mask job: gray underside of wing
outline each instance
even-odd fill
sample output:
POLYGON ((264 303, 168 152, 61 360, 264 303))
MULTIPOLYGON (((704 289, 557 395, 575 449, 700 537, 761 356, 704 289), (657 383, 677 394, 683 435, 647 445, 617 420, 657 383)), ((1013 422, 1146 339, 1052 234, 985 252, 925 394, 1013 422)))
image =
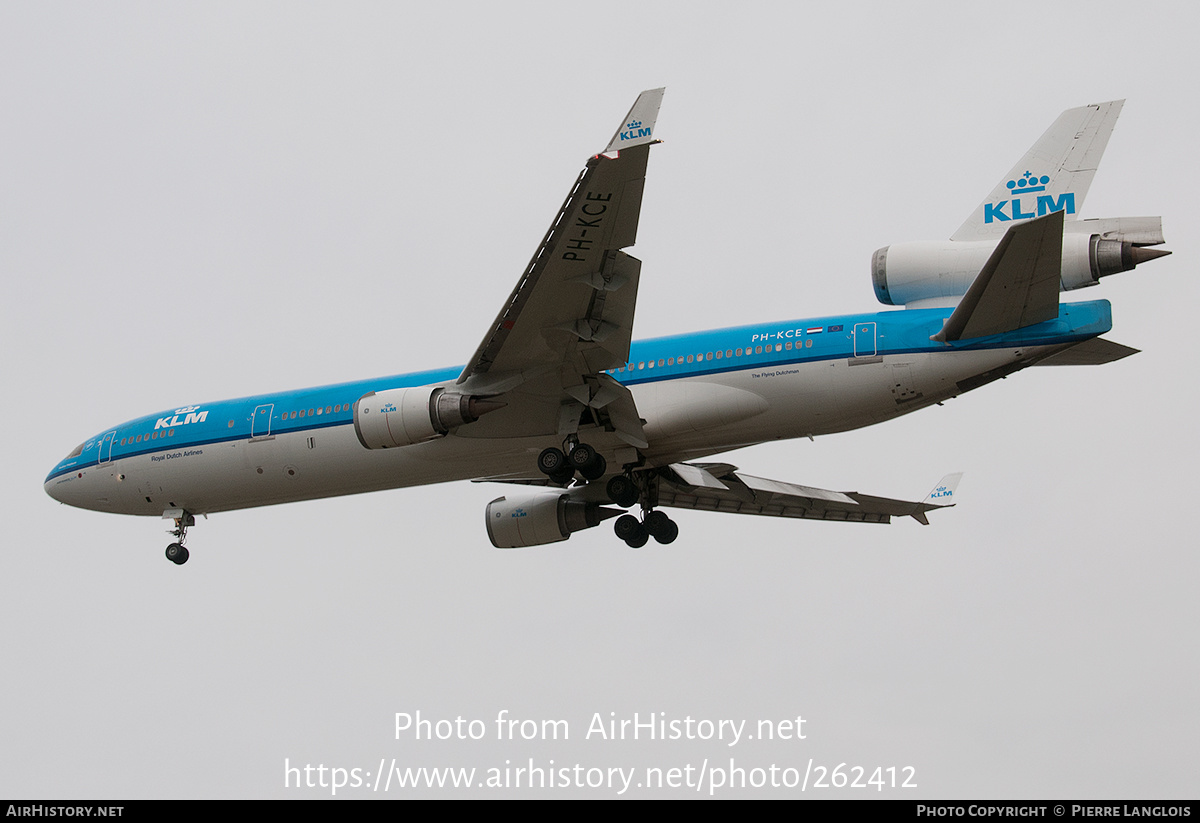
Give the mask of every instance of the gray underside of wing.
POLYGON ((641 447, 647 445, 630 391, 603 372, 623 365, 628 360, 641 262, 620 250, 636 241, 649 144, 621 150, 617 157, 599 155, 588 161, 526 270, 457 383, 466 394, 502 396, 508 407, 490 415, 462 432, 482 436, 562 433, 578 415, 564 414, 563 403, 591 408, 627 442, 641 447))
POLYGON ((856 492, 838 492, 742 474, 729 464, 674 464, 659 478, 658 503, 662 506, 729 513, 848 522, 889 523, 892 516, 911 516, 925 523, 924 513, 945 506, 864 495, 856 492))

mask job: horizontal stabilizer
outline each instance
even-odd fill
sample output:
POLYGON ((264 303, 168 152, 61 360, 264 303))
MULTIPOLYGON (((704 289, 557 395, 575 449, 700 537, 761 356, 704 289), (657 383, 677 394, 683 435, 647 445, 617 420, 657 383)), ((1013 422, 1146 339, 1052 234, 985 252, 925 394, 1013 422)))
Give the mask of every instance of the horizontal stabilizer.
POLYGON ((1056 318, 1058 314, 1058 299, 1062 265, 1063 212, 1055 212, 1043 217, 1010 227, 940 332, 930 339, 942 343, 1004 333, 1056 318))
POLYGON ((1037 366, 1062 366, 1103 365, 1139 353, 1139 350, 1101 338, 1092 338, 1042 360, 1036 363, 1037 366))

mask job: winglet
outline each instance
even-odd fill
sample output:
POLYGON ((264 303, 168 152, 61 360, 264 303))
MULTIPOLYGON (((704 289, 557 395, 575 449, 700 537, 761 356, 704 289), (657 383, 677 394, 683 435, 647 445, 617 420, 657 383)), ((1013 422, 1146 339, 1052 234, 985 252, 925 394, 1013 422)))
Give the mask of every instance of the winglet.
POLYGON ((917 510, 910 515, 923 525, 929 525, 925 512, 935 509, 954 506, 954 496, 963 474, 959 472, 945 475, 920 504, 917 510))
POLYGON ((641 92, 639 96, 604 150, 605 153, 655 142, 653 132, 665 89, 664 87, 641 92))

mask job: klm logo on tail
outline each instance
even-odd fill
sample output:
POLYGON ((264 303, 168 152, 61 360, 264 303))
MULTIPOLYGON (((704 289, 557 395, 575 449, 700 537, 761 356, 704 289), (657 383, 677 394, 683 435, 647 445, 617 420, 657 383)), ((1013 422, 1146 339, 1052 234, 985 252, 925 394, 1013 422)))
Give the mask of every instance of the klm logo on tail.
POLYGON ((949 498, 954 496, 954 490, 946 485, 940 485, 929 495, 930 499, 936 500, 949 498))
POLYGON ((1075 214, 1076 210, 1074 192, 1065 192, 1057 197, 1047 194, 1037 194, 1035 200, 1032 195, 1038 192, 1044 192, 1050 180, 1049 176, 1044 175, 1037 177, 1027 170, 1022 177, 1016 180, 1007 180, 1006 185, 1014 197, 1010 200, 1002 200, 997 203, 984 203, 984 224, 1041 217, 1054 212, 1064 211, 1068 214, 1075 214))
POLYGON ((619 132, 619 137, 621 141, 631 140, 651 135, 651 128, 647 127, 643 127, 642 121, 635 119, 626 124, 625 129, 619 132))

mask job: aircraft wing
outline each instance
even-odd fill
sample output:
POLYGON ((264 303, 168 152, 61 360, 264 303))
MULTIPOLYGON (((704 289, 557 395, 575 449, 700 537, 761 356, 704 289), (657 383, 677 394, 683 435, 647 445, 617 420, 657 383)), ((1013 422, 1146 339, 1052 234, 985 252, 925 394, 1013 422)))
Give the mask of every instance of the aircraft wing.
POLYGON ((644 447, 646 443, 630 392, 604 372, 628 361, 641 261, 621 251, 635 242, 649 149, 664 88, 642 92, 604 151, 617 155, 599 154, 588 160, 524 273, 457 382, 464 392, 476 395, 502 396, 508 408, 491 416, 478 430, 481 435, 501 426, 513 435, 569 433, 586 406, 605 418, 625 441, 644 447))
POLYGON ((660 506, 731 513, 850 522, 889 523, 892 516, 909 516, 928 526, 926 512, 953 506, 954 495, 962 474, 958 473, 945 476, 923 501, 915 502, 865 495, 855 492, 837 492, 746 475, 727 464, 673 464, 658 477, 658 502, 660 506))

